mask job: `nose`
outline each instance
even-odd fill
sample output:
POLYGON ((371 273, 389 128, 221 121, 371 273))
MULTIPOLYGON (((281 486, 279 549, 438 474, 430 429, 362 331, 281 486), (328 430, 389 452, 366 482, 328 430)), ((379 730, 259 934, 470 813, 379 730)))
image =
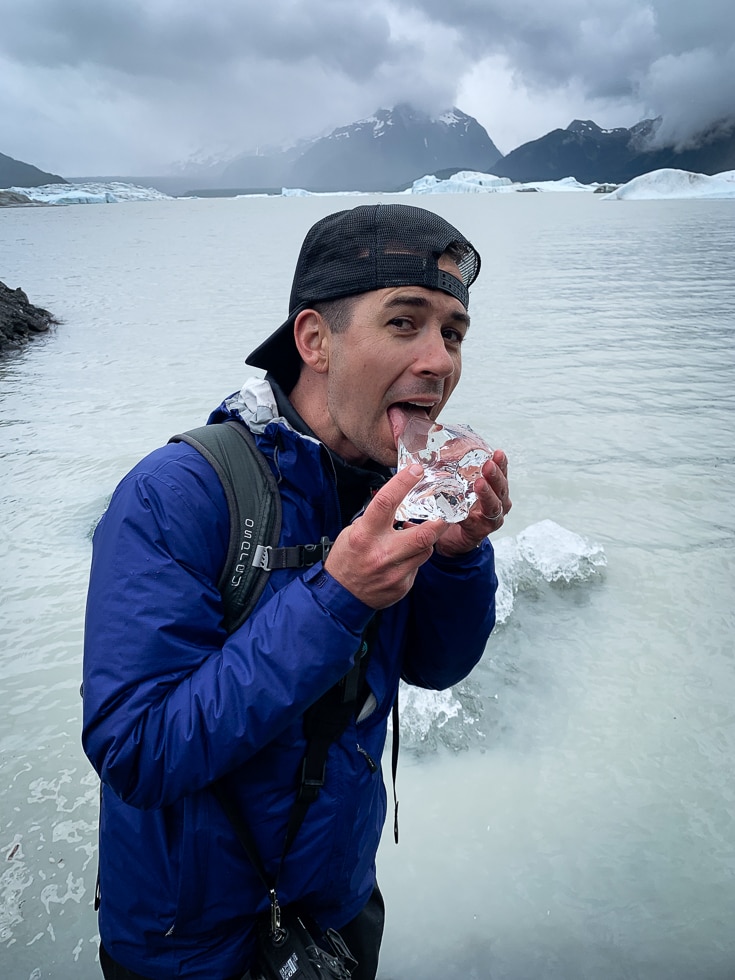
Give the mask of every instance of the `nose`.
POLYGON ((449 377, 455 370, 456 366, 455 359, 447 348, 441 329, 433 329, 422 335, 417 356, 414 363, 414 370, 421 375, 427 375, 443 379, 449 377))

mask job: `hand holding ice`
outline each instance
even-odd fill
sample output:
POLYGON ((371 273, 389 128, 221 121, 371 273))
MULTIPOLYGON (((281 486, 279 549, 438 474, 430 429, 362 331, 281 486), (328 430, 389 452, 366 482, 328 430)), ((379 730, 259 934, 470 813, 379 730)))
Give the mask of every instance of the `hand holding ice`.
POLYGON ((398 441, 398 470, 402 469, 417 462, 424 467, 424 476, 403 500, 396 514, 396 521, 413 520, 442 519, 448 523, 458 523, 466 518, 476 498, 473 488, 475 480, 481 475, 481 468, 492 455, 492 450, 470 427, 461 425, 447 426, 431 422, 428 418, 412 417, 408 421, 398 441))

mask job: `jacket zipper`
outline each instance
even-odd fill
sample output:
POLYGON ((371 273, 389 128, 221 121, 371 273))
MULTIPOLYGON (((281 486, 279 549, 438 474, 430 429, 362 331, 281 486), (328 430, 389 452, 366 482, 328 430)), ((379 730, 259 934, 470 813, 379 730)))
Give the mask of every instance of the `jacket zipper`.
POLYGON ((379 769, 378 765, 372 758, 366 750, 358 743, 356 743, 356 747, 358 752, 364 757, 369 768, 371 773, 375 773, 379 769))

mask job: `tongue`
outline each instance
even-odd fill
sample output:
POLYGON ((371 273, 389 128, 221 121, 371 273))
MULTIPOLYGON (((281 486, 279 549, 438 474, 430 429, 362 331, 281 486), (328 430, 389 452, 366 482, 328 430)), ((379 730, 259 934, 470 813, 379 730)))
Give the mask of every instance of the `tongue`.
POLYGON ((427 413, 420 410, 410 411, 400 405, 393 405, 388 410, 388 417, 392 428, 396 449, 401 438, 409 452, 419 451, 426 446, 426 436, 433 426, 432 422, 427 413))
POLYGON ((388 416, 392 429, 396 447, 411 416, 405 409, 397 405, 393 405, 388 410, 388 416))

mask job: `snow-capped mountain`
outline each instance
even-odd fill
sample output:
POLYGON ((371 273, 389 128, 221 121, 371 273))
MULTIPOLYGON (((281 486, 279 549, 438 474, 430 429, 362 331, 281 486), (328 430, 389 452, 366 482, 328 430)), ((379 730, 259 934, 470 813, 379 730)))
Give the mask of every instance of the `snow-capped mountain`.
POLYGON ((735 127, 722 127, 715 132, 701 135, 697 145, 685 150, 676 150, 672 147, 655 147, 652 141, 661 122, 660 118, 644 120, 630 128, 603 129, 591 120, 575 120, 565 129, 556 129, 536 140, 526 143, 509 153, 494 169, 494 173, 519 181, 557 180, 570 176, 585 184, 595 182, 624 183, 642 174, 665 168, 670 168, 706 174, 714 174, 735 168, 735 127))
POLYGON ((198 176, 219 177, 226 166, 242 152, 229 144, 223 144, 217 147, 203 147, 183 159, 175 161, 170 168, 170 176, 193 177, 198 176))
POLYGON ((425 174, 448 168, 472 170, 487 170, 502 156, 484 129, 475 119, 455 107, 434 118, 403 103, 391 109, 379 109, 373 116, 336 129, 325 136, 303 141, 289 148, 265 154, 240 156, 226 166, 221 175, 221 186, 242 187, 264 187, 287 186, 319 191, 354 190, 394 190, 425 174))

